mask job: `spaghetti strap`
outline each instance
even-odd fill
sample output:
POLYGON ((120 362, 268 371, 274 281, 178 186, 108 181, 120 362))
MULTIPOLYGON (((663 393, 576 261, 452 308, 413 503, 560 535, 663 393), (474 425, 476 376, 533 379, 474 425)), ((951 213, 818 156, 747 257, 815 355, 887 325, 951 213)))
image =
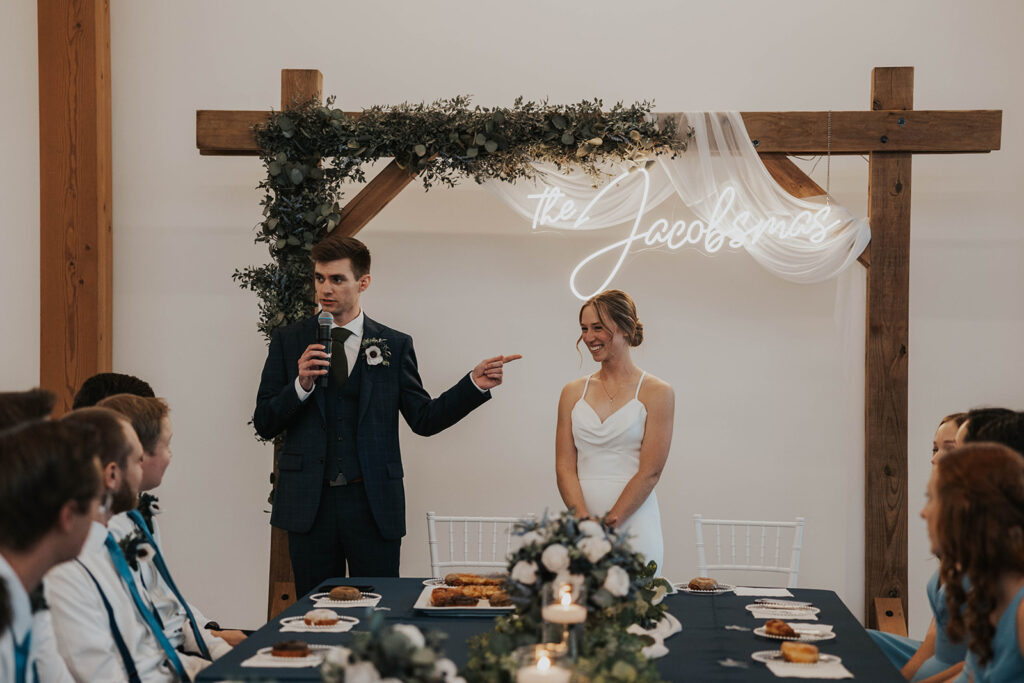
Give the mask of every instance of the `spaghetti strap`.
POLYGON ((637 386, 636 392, 634 398, 634 400, 638 399, 640 388, 644 379, 646 375, 646 371, 643 371, 643 372, 637 386))
POLYGON ((586 399, 585 398, 585 397, 589 384, 592 375, 588 375, 585 384, 583 391, 581 395, 580 400, 586 399))

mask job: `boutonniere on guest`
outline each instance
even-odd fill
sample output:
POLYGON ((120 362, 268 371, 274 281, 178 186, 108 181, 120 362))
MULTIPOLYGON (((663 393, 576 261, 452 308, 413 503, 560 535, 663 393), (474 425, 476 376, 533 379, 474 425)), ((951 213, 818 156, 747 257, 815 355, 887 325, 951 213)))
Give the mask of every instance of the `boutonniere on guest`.
POLYGON ((156 552, 150 543, 146 542, 142 534, 137 531, 119 540, 118 544, 128 563, 132 570, 138 571, 139 567, 139 561, 147 562, 152 560, 156 552))
POLYGON ((381 365, 387 368, 390 364, 391 353, 385 339, 381 338, 368 338, 362 340, 361 346, 366 363, 370 366, 381 365))
POLYGON ((155 533, 153 521, 153 516, 161 513, 159 502, 157 497, 148 493, 142 493, 139 499, 139 503, 137 508, 143 518, 150 533, 155 533))

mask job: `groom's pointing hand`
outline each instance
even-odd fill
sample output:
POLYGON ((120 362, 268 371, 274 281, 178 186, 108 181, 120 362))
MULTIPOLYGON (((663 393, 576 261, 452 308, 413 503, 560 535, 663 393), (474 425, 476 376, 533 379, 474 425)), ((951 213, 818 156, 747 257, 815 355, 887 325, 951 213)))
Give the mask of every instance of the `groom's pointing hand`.
POLYGON ((485 359, 475 367, 472 373, 472 379, 477 386, 483 390, 489 390, 496 387, 502 383, 503 365, 523 357, 519 354, 507 356, 501 356, 485 359))

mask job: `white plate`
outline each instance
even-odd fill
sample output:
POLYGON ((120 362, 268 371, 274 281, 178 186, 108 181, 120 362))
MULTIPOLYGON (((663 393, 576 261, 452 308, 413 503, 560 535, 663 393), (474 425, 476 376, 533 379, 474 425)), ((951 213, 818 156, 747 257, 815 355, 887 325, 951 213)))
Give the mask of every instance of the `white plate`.
POLYGON ((440 607, 431 605, 430 600, 432 592, 437 586, 425 586, 423 590, 413 606, 414 610, 435 615, 456 616, 492 616, 505 614, 514 610, 514 606, 492 607, 487 600, 480 600, 476 606, 462 606, 440 607))
POLYGON ((809 613, 815 615, 820 613, 820 609, 815 607, 781 607, 774 605, 754 604, 744 606, 747 610, 752 612, 756 610, 779 610, 793 612, 809 613))
MULTIPOLYGON (((763 663, 774 662, 784 662, 781 651, 779 650, 768 650, 751 653, 751 658, 756 661, 763 663)), ((840 663, 841 659, 838 656, 820 653, 818 662, 812 663, 805 663, 785 662, 789 664, 801 664, 804 666, 815 666, 819 664, 840 663)))
POLYGON ((435 587, 450 587, 445 584, 444 579, 440 578, 431 578, 423 581, 422 583, 424 586, 435 587))
POLYGON ((732 591, 735 587, 734 585, 719 583, 718 588, 709 590, 695 589, 689 589, 688 583, 683 583, 673 584, 673 587, 680 592, 693 594, 714 595, 723 594, 732 591))
POLYGON ((760 598, 755 600, 755 604, 762 605, 767 608, 792 609, 799 609, 813 607, 813 603, 809 602, 805 602, 775 598, 760 598))
POLYGON ((284 618, 280 620, 281 626, 292 627, 297 627, 307 631, 337 631, 342 630, 347 631, 360 622, 357 618, 345 615, 337 615, 339 620, 337 624, 333 625, 309 625, 305 624, 303 616, 297 616, 284 618))
POLYGON ((336 607, 340 608, 359 607, 371 607, 376 605, 381 599, 381 595, 374 593, 363 592, 360 599, 356 599, 344 601, 340 600, 334 600, 329 597, 329 592, 311 594, 310 598, 319 607, 336 607))
POLYGON ((271 654, 273 647, 271 646, 262 648, 258 650, 257 655, 261 657, 265 657, 276 661, 289 662, 293 664, 305 664, 309 666, 316 666, 320 664, 327 652, 333 646, 323 645, 309 644, 310 654, 304 657, 275 657, 271 654))
POLYGON ((764 626, 753 629, 754 634, 767 639, 806 642, 814 642, 834 639, 836 635, 834 631, 826 632, 802 632, 798 629, 793 629, 797 631, 798 635, 794 637, 776 635, 767 633, 764 626))

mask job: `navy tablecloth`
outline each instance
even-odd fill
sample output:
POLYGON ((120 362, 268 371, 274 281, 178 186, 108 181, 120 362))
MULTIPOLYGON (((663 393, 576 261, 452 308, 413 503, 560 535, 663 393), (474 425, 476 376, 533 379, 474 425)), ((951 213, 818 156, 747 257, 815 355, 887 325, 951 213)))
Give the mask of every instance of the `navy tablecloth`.
MULTIPOLYGON (((666 596, 665 603, 669 611, 681 621, 683 630, 665 641, 670 653, 657 661, 659 670, 666 681, 778 681, 765 666, 749 659, 754 651, 777 648, 777 643, 759 638, 749 631, 726 630, 725 625, 736 625, 753 628, 762 624, 744 608, 755 599, 727 594, 717 596, 681 594, 666 596), (725 668, 717 662, 727 658, 747 662, 748 668, 725 668)), ((839 656, 857 680, 875 683, 903 683, 904 679, 890 663, 834 592, 825 590, 792 589, 795 599, 809 601, 820 609, 819 622, 833 625, 837 636, 834 640, 818 643, 822 652, 839 656)), ((324 590, 331 585, 371 583, 382 597, 379 607, 391 608, 386 614, 388 621, 414 624, 422 630, 438 629, 448 634, 445 652, 461 669, 468 659, 467 638, 493 628, 493 617, 435 617, 414 612, 412 606, 423 589, 422 579, 396 578, 358 578, 332 580, 316 591, 324 590)), ((256 668, 242 667, 241 663, 260 649, 281 640, 300 639, 312 644, 347 644, 353 633, 280 633, 280 618, 301 616, 314 605, 307 595, 297 602, 199 675, 196 681, 248 680, 319 681, 317 669, 256 668)), ((337 610, 361 619, 354 632, 366 628, 366 608, 337 610)))

